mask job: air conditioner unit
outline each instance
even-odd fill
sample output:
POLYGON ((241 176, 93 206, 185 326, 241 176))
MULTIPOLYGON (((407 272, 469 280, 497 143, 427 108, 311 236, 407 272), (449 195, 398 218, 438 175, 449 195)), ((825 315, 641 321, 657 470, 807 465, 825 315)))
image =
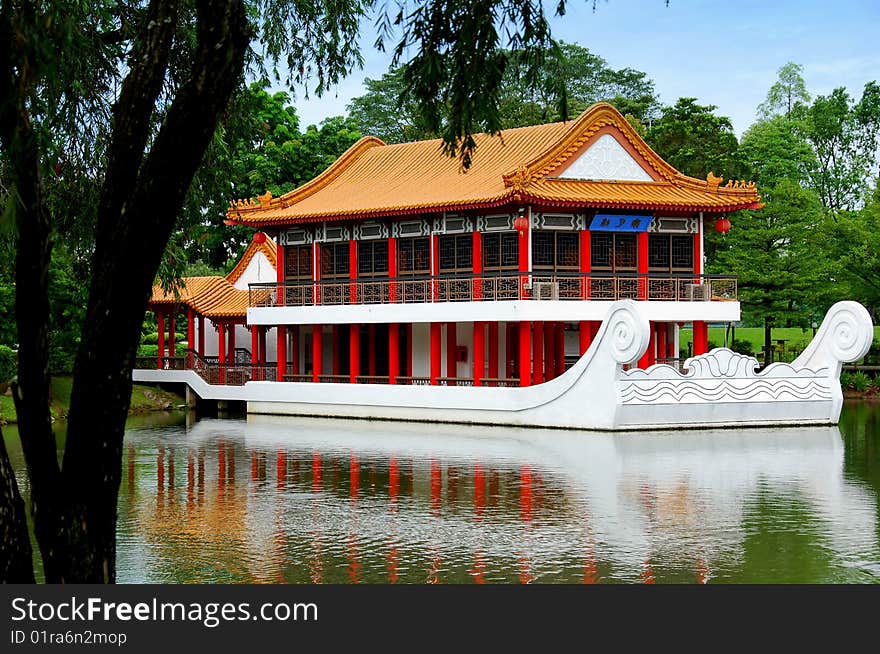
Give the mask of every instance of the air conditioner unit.
POLYGON ((537 281, 533 283, 534 290, 533 295, 534 299, 539 300, 547 299, 548 300, 559 300, 559 286, 558 282, 541 281, 537 281))

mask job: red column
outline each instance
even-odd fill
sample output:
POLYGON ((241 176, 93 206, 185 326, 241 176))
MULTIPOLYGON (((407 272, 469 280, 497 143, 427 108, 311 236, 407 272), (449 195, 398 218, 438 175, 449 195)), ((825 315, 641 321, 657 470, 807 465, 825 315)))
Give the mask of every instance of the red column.
POLYGON ((565 371, 565 342, 564 337, 565 323, 561 322, 556 322, 556 335, 555 339, 556 349, 556 376, 562 375, 565 371))
POLYGON ((519 348, 517 344, 515 347, 515 330, 518 330, 518 324, 507 321, 505 331, 505 364, 502 372, 505 378, 512 378, 515 370, 515 359, 517 355, 515 348, 519 348))
POLYGON ((693 246, 694 274, 702 274, 701 240, 701 225, 697 233, 694 234, 693 246))
MULTIPOLYGON (((397 252, 396 243, 397 239, 393 237, 388 237, 388 274, 390 279, 393 280, 397 277, 397 252)), ((389 301, 393 303, 397 302, 397 286, 396 282, 392 281, 389 284, 389 301)))
POLYGON ((268 361, 267 351, 267 346, 266 341, 268 328, 264 327, 260 327, 258 330, 258 334, 259 360, 264 364, 268 361))
POLYGON ((250 328, 251 336, 251 363, 256 365, 260 362, 259 353, 259 337, 258 332, 259 328, 253 324, 250 328))
MULTIPOLYGON (((277 381, 284 381, 284 377, 287 373, 287 326, 278 326, 276 330, 277 381)), ((293 347, 294 365, 293 374, 298 373, 297 366, 297 350, 293 347)), ((292 327, 295 333, 298 327, 292 327)))
POLYGON ((299 364, 300 356, 300 346, 299 342, 300 328, 297 324, 289 328, 291 338, 290 347, 290 353, 289 357, 291 362, 291 372, 294 376, 300 374, 299 364))
MULTIPOLYGON (((194 312, 192 308, 187 308, 187 349, 191 352, 195 350, 195 327, 194 312)), ((191 355, 187 355, 187 367, 192 367, 191 355)))
POLYGON ((323 344, 322 339, 322 325, 312 325, 312 346, 313 368, 312 374, 313 382, 318 382, 319 378, 322 374, 323 344))
POLYGON ((708 324, 704 321, 693 321, 693 338, 694 348, 693 355, 697 356, 708 352, 708 324))
POLYGON ((371 376, 376 376, 376 326, 372 323, 368 325, 368 374, 371 376))
POLYGON ((649 333, 650 335, 647 349, 637 363, 638 368, 645 369, 650 366, 650 352, 654 343, 655 338, 654 335, 654 325, 652 321, 649 325, 649 333))
POLYGON ((579 321, 579 352, 582 356, 589 348, 592 341, 592 336, 590 328, 590 321, 579 321))
POLYGON ((175 341, 176 335, 176 308, 169 313, 170 320, 169 321, 169 339, 168 343, 169 357, 176 357, 176 345, 175 341))
POLYGON ((163 360, 165 356, 165 325, 164 312, 160 309, 157 313, 158 348, 157 357, 157 368, 163 368, 163 360))
POLYGON ((389 350, 389 384, 396 384, 400 371, 400 354, 399 327, 399 323, 392 323, 388 325, 389 340, 388 344, 389 350))
POLYGON ((657 323, 657 358, 662 360, 668 358, 667 346, 668 340, 668 327, 666 323, 657 323))
POLYGON ((356 282, 358 275, 358 256, 357 241, 351 240, 349 243, 349 277, 352 281, 350 285, 350 296, 349 300, 350 304, 357 304, 358 300, 357 286, 356 282))
POLYGON ((434 235, 430 236, 431 260, 431 274, 432 278, 431 291, 431 301, 434 302, 438 301, 439 289, 437 279, 439 275, 439 235, 434 235))
POLYGON ((225 383, 226 374, 225 365, 227 359, 226 352, 226 325, 222 321, 217 323, 218 339, 218 353, 219 373, 219 381, 221 384, 225 383))
POLYGON ((529 386, 531 383, 531 323, 527 321, 520 321, 519 324, 518 340, 519 344, 519 368, 520 386, 529 386))
POLYGON ((320 284, 318 283, 321 278, 320 274, 321 270, 321 250, 320 243, 313 243, 313 281, 315 282, 313 285, 313 290, 314 304, 321 304, 320 284))
POLYGON ((529 250, 528 244, 529 242, 529 232, 528 231, 518 231, 518 256, 519 270, 521 274, 520 285, 520 298, 525 297, 525 291, 524 286, 528 279, 525 273, 528 273, 530 269, 529 250))
POLYGON ((349 361, 350 375, 350 383, 357 383, 357 378, 360 373, 359 365, 360 363, 360 325, 355 323, 350 325, 350 333, 349 351, 350 357, 349 361))
POLYGON ((639 283, 639 299, 644 300, 648 300, 648 283, 646 277, 648 270, 648 232, 639 232, 637 236, 637 269, 640 276, 639 283))
POLYGON ((545 379, 549 381, 557 376, 556 363, 556 331, 555 322, 544 322, 544 350, 545 372, 545 379))
POLYGON ((407 334, 407 362, 406 375, 411 378, 413 374, 413 324, 409 322, 406 326, 407 334))
POLYGON ((447 333, 447 359, 446 376, 452 378, 457 377, 457 346, 456 323, 450 323, 446 323, 447 333))
POLYGON ((485 322, 481 321, 473 321, 473 382, 474 386, 481 386, 484 373, 485 359, 484 361, 485 338, 485 322))
POLYGON ((580 238, 580 272, 583 273, 582 286, 582 299, 589 299, 590 295, 590 285, 589 274, 591 270, 591 234, 589 230, 583 230, 579 232, 580 238))
POLYGON ((498 341, 499 335, 499 324, 495 321, 488 322, 488 376, 491 378, 499 378, 499 345, 498 341))
POLYGON ((482 272, 482 242, 481 233, 475 230, 472 235, 472 266, 474 277, 473 281, 472 296, 474 300, 480 300, 482 296, 482 280, 480 276, 482 272))
POLYGON ((203 315, 198 315, 198 354, 203 357, 205 352, 205 319, 203 315))
POLYGON ((533 359, 532 364, 533 368, 532 373, 533 384, 541 384, 544 380, 544 329, 542 321, 534 321, 533 340, 533 359))
POLYGON ((430 381, 431 385, 438 385, 438 379, 441 375, 440 371, 441 367, 441 324, 433 321, 430 325, 430 381))
POLYGON ((227 357, 230 363, 235 363, 236 335, 236 324, 233 322, 231 322, 228 328, 228 335, 229 343, 227 353, 228 357, 227 357))
POLYGON ((286 248, 280 245, 276 248, 276 271, 277 287, 276 291, 277 295, 276 300, 276 306, 285 306, 285 291, 284 293, 286 248))
POLYGON ((332 332, 331 343, 332 349, 332 374, 335 376, 340 374, 340 361, 339 357, 340 343, 340 334, 339 325, 334 324, 331 328, 332 332))

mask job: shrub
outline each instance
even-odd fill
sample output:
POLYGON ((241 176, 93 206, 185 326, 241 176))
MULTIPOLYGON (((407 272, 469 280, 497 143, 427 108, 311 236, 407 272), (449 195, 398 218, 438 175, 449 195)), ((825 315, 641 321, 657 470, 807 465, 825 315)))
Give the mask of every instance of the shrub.
POLYGON ((853 374, 849 372, 843 371, 840 376, 840 382, 842 389, 848 389, 852 388, 852 380, 853 374))
POLYGON ((17 373, 17 352, 8 346, 0 345, 0 384, 7 384, 17 373))
POLYGON ((750 341, 738 339, 734 339, 730 349, 738 353, 746 355, 753 355, 753 347, 750 341))
POLYGON ((851 384, 851 388, 861 393, 865 392, 872 386, 872 379, 863 371, 857 371, 852 375, 851 384))

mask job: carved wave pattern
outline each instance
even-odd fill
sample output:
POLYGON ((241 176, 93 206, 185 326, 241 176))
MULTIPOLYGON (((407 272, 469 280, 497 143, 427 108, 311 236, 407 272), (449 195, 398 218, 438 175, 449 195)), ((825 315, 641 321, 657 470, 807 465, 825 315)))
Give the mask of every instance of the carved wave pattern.
POLYGON ((790 401, 814 401, 831 400, 833 396, 830 384, 822 379, 799 379, 797 384, 791 380, 778 378, 770 380, 762 379, 750 380, 746 387, 737 386, 732 380, 723 379, 715 386, 689 381, 655 381, 649 386, 633 382, 623 384, 621 388, 621 400, 623 404, 653 404, 690 402, 732 402, 773 401, 784 399, 790 401))

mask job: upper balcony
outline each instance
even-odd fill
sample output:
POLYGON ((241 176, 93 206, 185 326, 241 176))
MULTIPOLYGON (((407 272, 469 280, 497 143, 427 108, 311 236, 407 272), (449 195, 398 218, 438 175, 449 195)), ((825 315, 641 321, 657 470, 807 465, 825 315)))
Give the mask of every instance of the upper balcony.
POLYGON ((539 273, 499 275, 477 274, 468 276, 380 278, 249 284, 249 307, 290 307, 428 303, 449 302, 536 301, 612 301, 622 299, 673 302, 724 302, 737 301, 737 278, 731 275, 693 275, 659 276, 650 274, 606 275, 599 273, 561 273, 543 275, 539 273))

